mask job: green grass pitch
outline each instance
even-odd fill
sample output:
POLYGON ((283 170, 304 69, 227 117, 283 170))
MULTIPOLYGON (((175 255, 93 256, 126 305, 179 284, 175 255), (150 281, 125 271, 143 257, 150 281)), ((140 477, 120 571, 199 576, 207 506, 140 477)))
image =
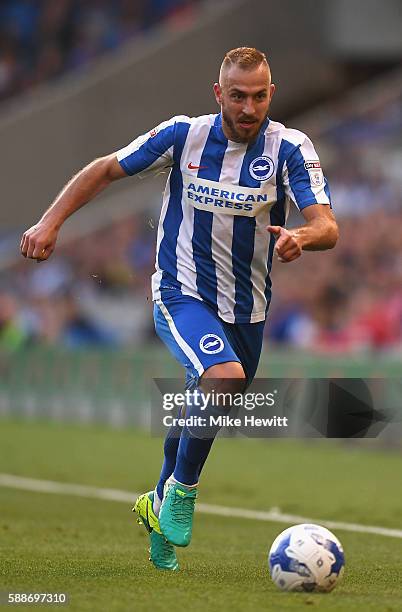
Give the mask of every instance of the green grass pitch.
MULTIPOLYGON (((267 566, 267 552, 275 536, 289 525, 196 514, 193 540, 190 548, 177 551, 182 569, 178 575, 155 571, 147 560, 147 539, 144 529, 137 526, 128 504, 91 499, 0 488, 0 591, 67 592, 70 596, 69 610, 122 610, 155 611, 183 609, 198 611, 305 610, 307 606, 313 609, 345 611, 396 611, 402 609, 402 540, 393 538, 334 530, 344 546, 347 566, 343 580, 331 594, 282 594, 270 581, 267 566)), ((199 500, 205 503, 265 510, 277 505, 281 511, 316 518, 401 528, 402 514, 402 456, 396 452, 378 452, 365 448, 348 448, 326 441, 299 442, 287 440, 268 441, 220 439, 215 445, 203 475, 199 500)), ((31 423, 0 420, 0 472, 30 477, 142 492, 153 487, 160 468, 162 441, 137 431, 43 423, 31 423)))

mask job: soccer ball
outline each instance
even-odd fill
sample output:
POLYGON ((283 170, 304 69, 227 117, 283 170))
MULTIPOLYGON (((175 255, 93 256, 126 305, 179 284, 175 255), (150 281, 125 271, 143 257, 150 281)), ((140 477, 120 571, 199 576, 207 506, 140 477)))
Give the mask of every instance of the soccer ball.
POLYGON ((336 537, 327 529, 321 526, 312 524, 299 524, 285 530, 277 536, 272 545, 268 555, 269 567, 272 580, 281 590, 287 591, 328 592, 332 590, 340 579, 343 573, 345 561, 342 545, 336 537))

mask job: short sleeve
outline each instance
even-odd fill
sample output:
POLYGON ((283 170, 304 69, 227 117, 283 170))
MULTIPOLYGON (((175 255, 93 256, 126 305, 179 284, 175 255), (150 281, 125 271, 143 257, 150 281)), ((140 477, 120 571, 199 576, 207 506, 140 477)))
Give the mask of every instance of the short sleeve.
POLYGON ((138 137, 125 147, 116 152, 117 159, 124 170, 129 175, 137 175, 141 178, 151 174, 156 174, 173 165, 173 153, 175 133, 178 116, 171 119, 160 124, 145 134, 138 137))
POLYGON ((301 210, 306 207, 313 204, 323 204, 332 207, 331 202, 329 188, 325 177, 322 170, 320 160, 310 139, 306 135, 302 143, 291 148, 283 166, 282 178, 286 194, 297 206, 301 210))

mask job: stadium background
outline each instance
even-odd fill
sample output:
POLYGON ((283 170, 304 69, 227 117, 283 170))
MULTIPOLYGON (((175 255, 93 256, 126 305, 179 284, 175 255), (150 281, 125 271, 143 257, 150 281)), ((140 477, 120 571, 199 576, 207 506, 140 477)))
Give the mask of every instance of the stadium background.
MULTIPOLYGON (((211 89, 226 49, 241 45, 253 45, 267 53, 277 88, 270 116, 308 133, 316 145, 328 178, 341 236, 334 252, 308 253, 290 265, 273 265, 273 294, 259 376, 290 377, 400 377, 402 362, 402 21, 399 1, 365 0, 244 1, 160 0, 120 0, 112 3, 102 0, 6 0, 0 4, 0 123, 2 198, 0 218, 0 430, 2 436, 0 472, 122 487, 118 471, 127 471, 127 488, 134 490, 147 485, 132 466, 116 464, 101 481, 91 480, 91 458, 84 452, 98 423, 123 429, 119 434, 106 428, 101 435, 119 445, 124 434, 131 440, 134 465, 143 435, 130 426, 147 427, 151 378, 182 375, 153 332, 149 279, 153 269, 157 223, 164 178, 122 181, 76 214, 63 226, 56 251, 49 261, 39 265, 21 258, 17 249, 22 231, 35 222, 70 176, 95 157, 116 150, 161 121, 179 113, 194 115, 216 111, 211 89), (65 436, 60 451, 67 463, 76 456, 70 471, 51 470, 52 437, 65 436), (49 429, 52 423, 72 422, 62 431, 49 429)), ((337 445, 337 461, 352 454, 365 470, 367 446, 380 466, 384 447, 392 449, 393 472, 400 483, 400 428, 394 424, 376 441, 337 445)), ((315 448, 312 442, 286 442, 287 454, 308 458, 315 448)), ((383 509, 377 520, 398 528, 401 524, 383 509)), ((393 487, 394 516, 402 507, 400 487, 393 487)), ((238 453, 235 440, 221 452, 230 462, 238 453)), ((102 446, 93 446, 94 457, 102 464, 102 446)), ((148 478, 155 478, 159 456, 148 478)), ((301 514, 303 501, 291 507, 301 514)), ((380 475, 369 486, 379 487, 380 475)), ((301 222, 295 212, 289 222, 301 222)))
POLYGON ((0 339, 3 366, 1 410, 37 411, 41 407, 61 411, 74 391, 76 410, 89 403, 95 413, 99 395, 92 399, 97 374, 114 405, 109 415, 130 411, 134 380, 127 372, 153 368, 157 359, 161 376, 173 372, 169 357, 153 334, 148 279, 153 270, 155 237, 164 177, 139 184, 135 179, 123 181, 67 222, 61 233, 58 252, 42 266, 18 258, 20 232, 36 220, 68 178, 92 158, 119 148, 165 118, 180 113, 193 114, 216 111, 210 87, 225 49, 249 40, 268 54, 278 88, 270 115, 307 132, 317 144, 329 181, 342 235, 335 252, 306 254, 291 266, 273 266, 274 290, 260 375, 325 375, 333 373, 332 364, 347 375, 386 375, 399 368, 402 346, 402 174, 400 168, 402 121, 399 21, 392 19, 393 2, 386 2, 373 31, 375 3, 366 3, 364 24, 357 18, 359 2, 351 13, 343 2, 335 9, 332 3, 273 3, 264 8, 260 3, 222 2, 219 6, 193 1, 116 2, 4 2, 0 14, 2 47, 0 75, 3 206, 1 210, 0 339), (261 16, 250 24, 243 16, 250 13, 261 16))

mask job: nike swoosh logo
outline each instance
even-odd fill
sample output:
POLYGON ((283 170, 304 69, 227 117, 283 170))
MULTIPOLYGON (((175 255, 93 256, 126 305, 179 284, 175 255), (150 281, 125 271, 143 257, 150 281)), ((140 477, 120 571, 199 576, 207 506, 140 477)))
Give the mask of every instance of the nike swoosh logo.
POLYGON ((205 169, 209 167, 205 166, 198 166, 194 165, 190 162, 188 165, 188 169, 193 170, 201 169, 205 169))

